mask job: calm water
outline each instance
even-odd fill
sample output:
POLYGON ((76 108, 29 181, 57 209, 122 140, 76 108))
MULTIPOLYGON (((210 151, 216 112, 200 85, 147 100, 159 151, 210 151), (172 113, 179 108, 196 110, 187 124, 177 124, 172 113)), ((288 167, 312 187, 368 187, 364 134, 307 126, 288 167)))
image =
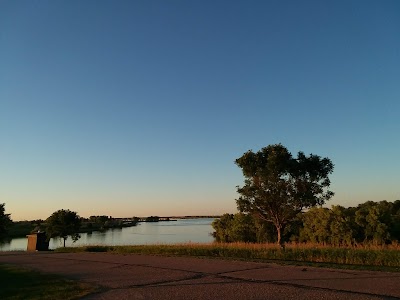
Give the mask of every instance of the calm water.
MULTIPOLYGON (((188 219, 167 222, 145 223, 140 223, 136 226, 119 229, 111 229, 104 232, 97 232, 81 234, 81 238, 73 244, 70 238, 66 240, 66 246, 101 245, 128 245, 151 244, 162 244, 185 243, 189 242, 198 243, 208 243, 213 241, 213 237, 209 234, 213 232, 211 224, 214 219, 188 219)), ((22 250, 26 250, 27 244, 27 238, 16 238, 5 244, 0 244, 0 251, 22 250)), ((50 240, 50 249, 54 249, 63 246, 63 240, 58 238, 50 240)))

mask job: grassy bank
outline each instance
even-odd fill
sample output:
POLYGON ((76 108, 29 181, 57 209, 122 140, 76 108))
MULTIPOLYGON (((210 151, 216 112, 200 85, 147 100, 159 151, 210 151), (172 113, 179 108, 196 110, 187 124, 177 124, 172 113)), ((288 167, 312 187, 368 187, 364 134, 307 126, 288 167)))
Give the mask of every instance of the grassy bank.
POLYGON ((0 265, 0 280, 1 284, 0 295, 0 299, 7 299, 12 300, 17 299, 34 300, 66 299, 64 300, 78 299, 93 292, 94 288, 86 284, 68 280, 56 275, 44 274, 34 271, 4 265, 0 265))
POLYGON ((389 269, 395 271, 400 271, 400 247, 396 245, 376 247, 368 246, 362 246, 350 248, 333 247, 310 244, 297 244, 287 245, 284 250, 280 249, 276 244, 256 244, 234 243, 225 244, 213 243, 211 244, 193 244, 159 245, 123 246, 91 246, 72 248, 60 248, 55 251, 80 252, 107 252, 125 254, 131 253, 161 255, 208 257, 245 260, 268 261, 284 263, 291 263, 310 264, 323 266, 336 265, 335 267, 339 267, 373 269, 389 269))

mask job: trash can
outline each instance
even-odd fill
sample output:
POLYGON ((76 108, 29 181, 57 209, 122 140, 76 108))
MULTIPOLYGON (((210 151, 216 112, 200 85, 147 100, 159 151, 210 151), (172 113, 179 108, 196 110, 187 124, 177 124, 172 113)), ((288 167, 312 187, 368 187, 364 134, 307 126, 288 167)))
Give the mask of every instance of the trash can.
POLYGON ((46 233, 44 232, 38 232, 28 235, 27 234, 28 242, 27 247, 27 251, 48 251, 49 246, 49 242, 47 240, 46 233))

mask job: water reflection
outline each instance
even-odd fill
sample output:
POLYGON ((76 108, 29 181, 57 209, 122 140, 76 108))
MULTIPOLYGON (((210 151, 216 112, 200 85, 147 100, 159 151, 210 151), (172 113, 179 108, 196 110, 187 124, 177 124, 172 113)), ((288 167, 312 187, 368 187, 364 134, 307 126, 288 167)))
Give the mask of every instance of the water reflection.
POLYGON ((7 251, 22 250, 26 250, 27 246, 27 239, 26 237, 24 238, 14 238, 7 242, 7 241, 1 244, 0 245, 0 251, 7 251))
MULTIPOLYGON (((73 246, 92 245, 128 245, 151 244, 167 244, 192 242, 197 243, 208 243, 213 241, 211 234, 213 230, 211 224, 214 219, 192 219, 164 222, 154 222, 140 223, 136 226, 119 229, 111 229, 104 232, 95 231, 90 233, 83 233, 78 241, 73 244, 71 239, 67 239, 66 244, 67 247, 73 246)), ((25 251, 27 246, 27 238, 12 239, 9 243, 0 244, 0 251, 22 250, 25 251)), ((58 248, 63 246, 63 240, 59 238, 50 239, 49 248, 52 249, 58 248)))

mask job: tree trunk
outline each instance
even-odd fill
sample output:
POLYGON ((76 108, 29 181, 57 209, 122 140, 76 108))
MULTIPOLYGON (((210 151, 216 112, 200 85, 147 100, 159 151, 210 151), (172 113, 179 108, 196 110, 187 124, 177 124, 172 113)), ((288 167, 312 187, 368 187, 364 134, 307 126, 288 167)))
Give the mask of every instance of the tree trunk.
POLYGON ((64 248, 65 246, 66 238, 63 238, 64 244, 64 248))
POLYGON ((282 242, 281 235, 281 228, 280 226, 276 226, 277 232, 277 244, 281 246, 281 240, 282 242))
POLYGON ((282 238, 282 234, 284 229, 284 225, 283 227, 282 224, 275 224, 275 225, 277 232, 277 244, 281 247, 279 248, 284 249, 284 242, 282 238))

